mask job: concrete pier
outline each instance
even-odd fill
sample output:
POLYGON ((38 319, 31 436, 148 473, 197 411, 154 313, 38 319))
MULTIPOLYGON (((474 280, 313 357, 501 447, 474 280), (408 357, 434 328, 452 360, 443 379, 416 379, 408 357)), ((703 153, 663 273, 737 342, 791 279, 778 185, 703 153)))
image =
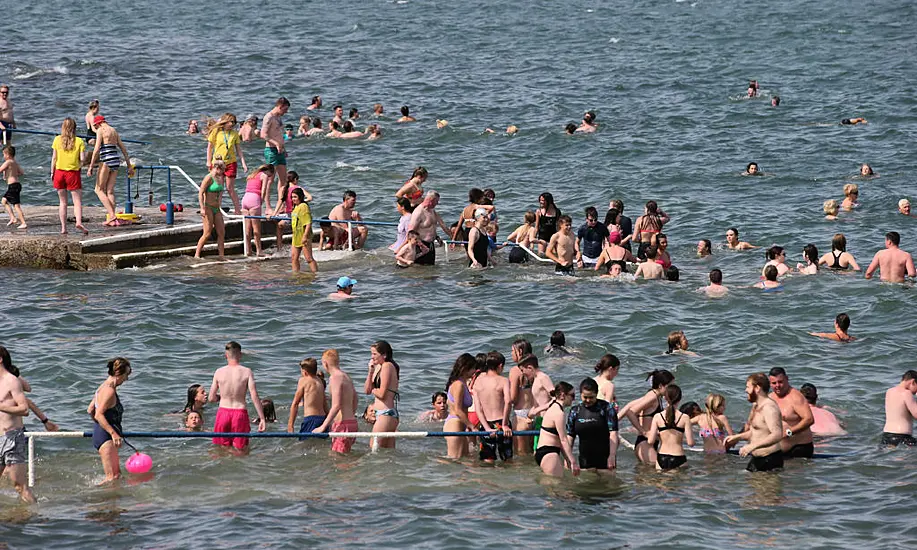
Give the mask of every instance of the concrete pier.
MULTIPOLYGON (((6 216, 0 217, 0 266, 14 267, 86 270, 104 270, 147 265, 158 259, 184 254, 193 255, 195 246, 202 233, 202 219, 195 211, 176 212, 174 225, 167 226, 165 214, 157 208, 135 206, 134 213, 141 217, 137 222, 117 227, 104 227, 105 213, 104 208, 91 206, 83 208, 83 224, 90 232, 87 236, 74 227, 72 204, 68 211, 67 234, 61 234, 57 206, 24 207, 28 229, 17 229, 13 226, 5 226, 6 216)), ((242 220, 226 220, 226 254, 242 254, 242 220)), ((262 222, 263 241, 267 247, 274 242, 275 222, 262 222)), ((204 251, 205 255, 216 254, 215 235, 204 251)))

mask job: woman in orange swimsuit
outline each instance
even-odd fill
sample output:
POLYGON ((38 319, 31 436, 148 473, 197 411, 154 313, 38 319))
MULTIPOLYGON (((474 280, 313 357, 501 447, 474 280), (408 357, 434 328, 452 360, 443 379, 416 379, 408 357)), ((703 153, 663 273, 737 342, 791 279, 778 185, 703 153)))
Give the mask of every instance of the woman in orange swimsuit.
POLYGON ((423 199, 424 193, 422 185, 426 180, 428 176, 427 170, 424 167, 420 166, 413 171, 412 176, 395 194, 397 199, 404 197, 411 201, 411 206, 415 207, 421 203, 423 199))

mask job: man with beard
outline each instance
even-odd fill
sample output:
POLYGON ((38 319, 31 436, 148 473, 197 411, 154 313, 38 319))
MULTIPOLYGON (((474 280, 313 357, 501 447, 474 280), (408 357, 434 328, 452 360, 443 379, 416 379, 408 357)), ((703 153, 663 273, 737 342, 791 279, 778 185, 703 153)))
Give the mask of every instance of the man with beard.
POLYGON ((774 401, 769 398, 770 383, 767 376, 762 373, 757 373, 748 377, 746 384, 747 400, 753 404, 747 424, 747 429, 741 433, 726 437, 725 446, 728 450, 741 439, 749 442, 739 450, 740 456, 752 456, 746 469, 751 472, 769 471, 783 467, 784 457, 780 444, 784 436, 780 409, 774 401))

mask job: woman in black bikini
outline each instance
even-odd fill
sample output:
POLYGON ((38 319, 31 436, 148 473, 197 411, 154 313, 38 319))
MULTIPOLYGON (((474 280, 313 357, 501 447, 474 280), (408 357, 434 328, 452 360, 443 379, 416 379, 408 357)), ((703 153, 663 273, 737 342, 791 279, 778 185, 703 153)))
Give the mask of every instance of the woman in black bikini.
POLYGON ((598 258, 594 269, 597 271, 604 266, 606 272, 610 272, 612 266, 616 264, 620 265, 622 273, 627 273, 627 262, 636 263, 636 259, 630 251, 619 244, 621 240, 621 232, 610 233, 610 245, 604 249, 598 258))
POLYGON ((656 449, 647 442, 647 434, 651 428, 653 416, 663 411, 663 397, 667 386, 676 379, 673 374, 667 370, 657 369, 647 374, 646 380, 651 380, 652 389, 643 396, 625 405, 618 413, 619 418, 626 416, 639 433, 634 444, 634 451, 638 460, 647 464, 656 464, 656 449))
POLYGON ((535 460, 545 474, 555 477, 563 477, 564 462, 570 465, 574 476, 579 474, 580 468, 573 456, 572 448, 567 436, 565 408, 571 405, 575 395, 574 388, 566 382, 559 382, 550 393, 553 400, 544 412, 538 444, 535 454, 535 460))
POLYGON ((546 245, 557 231, 557 220, 562 215, 560 209, 556 207, 552 193, 546 192, 539 195, 539 201, 540 207, 536 212, 536 217, 535 226, 537 234, 537 238, 545 244, 539 244, 541 254, 544 254, 546 245))
POLYGON ((678 385, 670 384, 666 387, 665 395, 668 406, 664 411, 653 416, 651 427, 648 437, 648 444, 654 445, 659 441, 659 448, 656 460, 656 468, 660 471, 675 469, 687 462, 683 445, 686 441, 689 446, 693 446, 694 443, 690 417, 678 411, 678 406, 683 394, 678 385))

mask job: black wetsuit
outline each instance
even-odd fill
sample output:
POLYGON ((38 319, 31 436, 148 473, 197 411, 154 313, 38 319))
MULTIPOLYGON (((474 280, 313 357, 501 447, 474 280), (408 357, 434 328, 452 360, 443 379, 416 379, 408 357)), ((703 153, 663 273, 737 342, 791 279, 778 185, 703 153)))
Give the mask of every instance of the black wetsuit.
POLYGON ((582 403, 575 405, 568 415, 566 428, 568 435, 574 438, 579 437, 579 463, 581 468, 598 469, 606 469, 610 452, 610 432, 618 432, 618 421, 616 408, 605 400, 597 400, 595 404, 589 407, 582 403))

